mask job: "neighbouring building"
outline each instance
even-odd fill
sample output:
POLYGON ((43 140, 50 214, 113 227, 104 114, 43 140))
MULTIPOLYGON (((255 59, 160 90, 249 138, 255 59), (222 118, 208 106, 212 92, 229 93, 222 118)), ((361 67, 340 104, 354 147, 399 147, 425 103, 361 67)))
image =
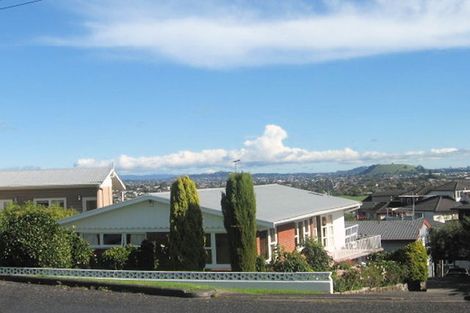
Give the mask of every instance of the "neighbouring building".
POLYGON ((425 219, 420 217, 420 219, 410 220, 386 220, 364 221, 347 222, 345 226, 350 227, 357 225, 358 229, 357 231, 359 238, 366 237, 381 235, 381 246, 385 251, 392 252, 407 245, 408 244, 420 240, 426 245, 428 242, 429 231, 432 225, 425 219))
POLYGON ((460 180, 451 182, 429 189, 426 194, 428 196, 434 195, 441 196, 447 196, 453 199, 458 202, 465 200, 469 197, 470 193, 470 180, 460 180))
POLYGON ((45 206, 57 205, 66 208, 73 208, 80 212, 92 210, 113 204, 113 194, 125 191, 126 187, 113 168, 105 167, 107 168, 82 168, 6 171, 0 171, 0 210, 10 203, 14 202, 18 203, 33 202, 45 206))
MULTIPOLYGON (((277 245, 289 251, 300 248, 307 238, 317 238, 336 261, 358 258, 380 250, 380 236, 362 238, 360 243, 357 242, 358 233, 354 233, 355 227, 345 228, 344 213, 355 210, 360 206, 359 202, 280 185, 275 184, 255 186, 257 209, 257 239, 258 253, 270 260, 277 245)), ((134 199, 64 219, 60 223, 65 226, 72 227, 91 243, 94 248, 103 249, 127 244, 138 245, 146 238, 164 243, 169 231, 170 192, 163 192, 144 195, 134 199)), ((208 255, 207 268, 215 270, 230 270, 230 256, 228 238, 224 227, 221 206, 221 194, 224 188, 198 189, 203 217, 203 225, 206 235, 206 248, 208 255)))

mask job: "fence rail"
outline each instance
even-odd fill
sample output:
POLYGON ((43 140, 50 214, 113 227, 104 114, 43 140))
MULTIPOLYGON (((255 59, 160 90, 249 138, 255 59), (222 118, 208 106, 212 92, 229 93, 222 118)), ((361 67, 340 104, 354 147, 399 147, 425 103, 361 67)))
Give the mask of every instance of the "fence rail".
POLYGON ((321 291, 331 293, 333 292, 333 284, 331 276, 331 272, 313 272, 291 273, 225 272, 170 272, 148 271, 103 270, 87 269, 33 268, 0 267, 0 276, 37 276, 71 278, 111 279, 122 280, 138 280, 161 281, 184 282, 201 283, 199 284, 236 288, 284 289, 287 290, 304 290, 321 291))

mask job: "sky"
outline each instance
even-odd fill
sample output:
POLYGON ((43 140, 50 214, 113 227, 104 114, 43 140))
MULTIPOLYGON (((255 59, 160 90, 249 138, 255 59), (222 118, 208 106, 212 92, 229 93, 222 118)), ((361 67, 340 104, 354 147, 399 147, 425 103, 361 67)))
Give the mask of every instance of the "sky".
POLYGON ((0 139, 1 143, 0 168, 8 169, 114 165, 121 173, 181 174, 233 170, 233 161, 239 159, 242 170, 257 172, 328 172, 379 163, 407 163, 433 168, 470 166, 470 146, 467 137, 470 121, 470 0, 358 0, 354 1, 316 0, 189 1, 47 0, 9 9, 2 8, 24 2, 20 0, 0 0, 0 139))

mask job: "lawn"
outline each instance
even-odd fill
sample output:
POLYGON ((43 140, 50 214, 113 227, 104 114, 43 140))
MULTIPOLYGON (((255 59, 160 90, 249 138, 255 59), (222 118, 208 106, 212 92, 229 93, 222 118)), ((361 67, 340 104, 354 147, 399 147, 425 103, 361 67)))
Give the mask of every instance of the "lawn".
POLYGON ((361 202, 366 198, 367 198, 367 195, 352 196, 346 195, 342 195, 338 196, 346 199, 347 199, 356 201, 361 202))
MULTIPOLYGON (((106 279, 94 278, 73 278, 63 277, 64 280, 83 282, 101 282, 116 285, 130 285, 174 289, 184 290, 187 292, 194 292, 215 291, 220 294, 234 293, 236 294, 259 295, 286 294, 289 295, 308 295, 323 294, 322 292, 316 291, 307 291, 285 290, 253 289, 225 288, 221 288, 202 284, 188 283, 168 282, 137 280, 106 279)), ((42 278, 52 278, 55 280, 60 281, 61 277, 51 276, 39 276, 42 278)))

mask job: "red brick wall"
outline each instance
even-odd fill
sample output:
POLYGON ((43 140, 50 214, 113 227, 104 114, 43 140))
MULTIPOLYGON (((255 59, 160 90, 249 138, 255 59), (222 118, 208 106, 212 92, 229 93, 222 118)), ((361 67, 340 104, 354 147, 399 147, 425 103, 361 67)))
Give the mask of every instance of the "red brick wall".
POLYGON ((286 251, 290 252, 295 250, 295 223, 289 223, 291 224, 287 224, 281 225, 277 227, 278 245, 279 245, 285 249, 285 251, 286 251))

